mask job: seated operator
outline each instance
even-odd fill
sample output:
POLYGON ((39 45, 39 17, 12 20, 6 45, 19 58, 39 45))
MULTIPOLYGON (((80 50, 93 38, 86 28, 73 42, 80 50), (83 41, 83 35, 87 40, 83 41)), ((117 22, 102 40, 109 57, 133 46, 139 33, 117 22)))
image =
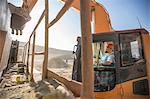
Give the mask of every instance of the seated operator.
MULTIPOLYGON (((115 83, 115 77, 114 70, 108 70, 110 71, 104 70, 100 71, 96 71, 95 74, 95 79, 96 77, 95 81, 96 85, 95 83, 95 89, 103 92, 104 91, 110 91, 113 87, 114 89, 115 83)), ((100 66, 101 65, 106 66, 113 66, 114 60, 113 46, 112 44, 108 44, 106 48, 105 55, 106 56, 102 57, 100 66)))
POLYGON ((113 45, 112 44, 108 44, 107 48, 105 52, 105 56, 103 57, 101 61, 102 61, 101 64, 102 65, 106 66, 105 65, 107 66, 108 65, 113 65, 114 61, 114 56, 113 49, 113 45))

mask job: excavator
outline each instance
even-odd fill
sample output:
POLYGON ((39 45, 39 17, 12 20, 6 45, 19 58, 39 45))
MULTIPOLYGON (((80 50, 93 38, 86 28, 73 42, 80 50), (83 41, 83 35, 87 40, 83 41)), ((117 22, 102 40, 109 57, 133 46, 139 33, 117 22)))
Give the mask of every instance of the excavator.
MULTIPOLYGON (((144 29, 140 29, 124 30, 117 31, 112 29, 111 23, 108 12, 106 10, 103 5, 100 4, 94 0, 91 0, 90 6, 91 10, 91 21, 94 21, 94 33, 92 34, 93 40, 92 47, 93 45, 93 65, 92 65, 94 72, 94 95, 95 93, 94 99, 149 99, 150 97, 150 60, 150 45, 148 44, 150 41, 150 37, 148 31, 144 29), (108 65, 103 65, 102 62, 103 58, 106 54, 107 48, 110 44, 114 56, 113 63, 108 65)), ((6 21, 10 18, 9 16, 10 12, 7 10, 8 8, 6 0, 2 0, 0 4, 0 9, 5 8, 0 16, 0 20, 3 20, 0 24, 0 35, 1 40, 0 57, 0 76, 3 70, 7 67, 7 60, 9 56, 9 50, 11 46, 10 40, 7 33, 8 29, 6 27, 8 26, 6 21), (8 16, 4 18, 2 15, 8 16)), ((11 20, 12 18, 11 26, 13 35, 16 30, 16 35, 20 32, 20 36, 21 34, 26 22, 30 20, 29 14, 32 9, 38 0, 23 0, 24 2, 21 8, 15 7, 9 3, 9 5, 12 15, 11 20), (15 23, 21 24, 19 25, 15 23)), ((78 75, 75 80, 79 81, 78 78, 81 78, 81 67, 83 66, 78 66, 83 62, 76 58, 75 59, 74 65, 76 68, 80 67, 79 69, 75 70, 77 72, 74 76, 78 75)), ((80 11, 80 0, 69 0, 72 1, 71 6, 73 8, 78 12, 80 11)), ((63 3, 67 3, 68 0, 58 0, 63 3)), ((80 50, 79 50, 74 53, 77 55, 80 50)), ((82 49, 82 44, 81 47, 82 49)))
MULTIPOLYGON (((94 1, 92 1, 90 5, 91 7, 91 20, 93 17, 94 23, 94 33, 92 34, 92 38, 93 44, 92 42, 93 52, 93 58, 94 80, 94 85, 95 99, 149 99, 150 97, 150 90, 149 92, 150 86, 150 69, 149 65, 150 61, 149 62, 150 50, 150 46, 148 43, 150 40, 149 32, 146 30, 141 28, 139 29, 123 30, 117 31, 112 29, 111 23, 109 17, 109 15, 104 7, 100 4, 94 1), (113 52, 114 58, 114 60, 112 64, 102 64, 103 57, 105 56, 107 49, 107 48, 110 44, 113 52)), ((81 49, 82 47, 81 42, 78 42, 76 50, 74 50, 75 54, 72 75, 72 79, 77 81, 82 82, 81 63, 82 65, 81 56, 81 49)), ((80 11, 80 5, 79 0, 75 0, 72 5, 72 7, 73 7, 79 11, 80 11)))
MULTIPOLYGON (((149 99, 149 61, 148 63, 149 55, 149 46, 147 46, 149 41, 149 36, 148 32, 144 29, 134 29, 132 30, 126 30, 111 32, 97 33, 92 35, 93 37, 93 59, 94 79, 94 85, 95 99, 136 99, 149 99), (114 63, 112 64, 101 64, 101 62, 104 56, 106 50, 108 45, 113 45, 113 47, 111 47, 113 51, 114 59, 114 63)), ((81 65, 82 61, 80 61, 81 57, 81 50, 77 49, 75 53, 76 57, 74 60, 74 66, 72 77, 73 75, 73 80, 80 81, 82 82, 81 69, 81 65)), ((82 44, 81 47, 82 49, 82 44)))

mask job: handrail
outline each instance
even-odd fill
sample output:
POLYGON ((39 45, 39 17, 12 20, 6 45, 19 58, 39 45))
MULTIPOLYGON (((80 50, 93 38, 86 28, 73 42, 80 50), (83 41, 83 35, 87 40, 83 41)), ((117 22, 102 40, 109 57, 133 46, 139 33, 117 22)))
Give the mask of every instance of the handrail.
POLYGON ((33 74, 34 62, 34 58, 35 54, 34 56, 35 50, 35 40, 36 32, 33 33, 33 38, 32 51, 32 56, 31 69, 31 79, 29 80, 34 81, 33 74))

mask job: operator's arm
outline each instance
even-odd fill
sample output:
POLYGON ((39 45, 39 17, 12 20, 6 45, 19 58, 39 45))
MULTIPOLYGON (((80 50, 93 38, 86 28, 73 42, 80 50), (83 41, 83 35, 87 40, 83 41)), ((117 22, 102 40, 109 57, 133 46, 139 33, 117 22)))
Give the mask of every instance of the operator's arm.
POLYGON ((101 64, 103 65, 112 65, 114 61, 114 55, 109 55, 106 61, 101 64))

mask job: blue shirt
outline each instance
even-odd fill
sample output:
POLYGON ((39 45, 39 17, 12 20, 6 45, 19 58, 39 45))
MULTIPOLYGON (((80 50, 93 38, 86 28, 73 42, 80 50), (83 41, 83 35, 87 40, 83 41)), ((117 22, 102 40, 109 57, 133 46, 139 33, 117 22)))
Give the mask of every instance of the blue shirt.
POLYGON ((111 54, 107 54, 102 58, 102 62, 105 62, 109 61, 113 63, 114 63, 114 54, 113 53, 111 54))

